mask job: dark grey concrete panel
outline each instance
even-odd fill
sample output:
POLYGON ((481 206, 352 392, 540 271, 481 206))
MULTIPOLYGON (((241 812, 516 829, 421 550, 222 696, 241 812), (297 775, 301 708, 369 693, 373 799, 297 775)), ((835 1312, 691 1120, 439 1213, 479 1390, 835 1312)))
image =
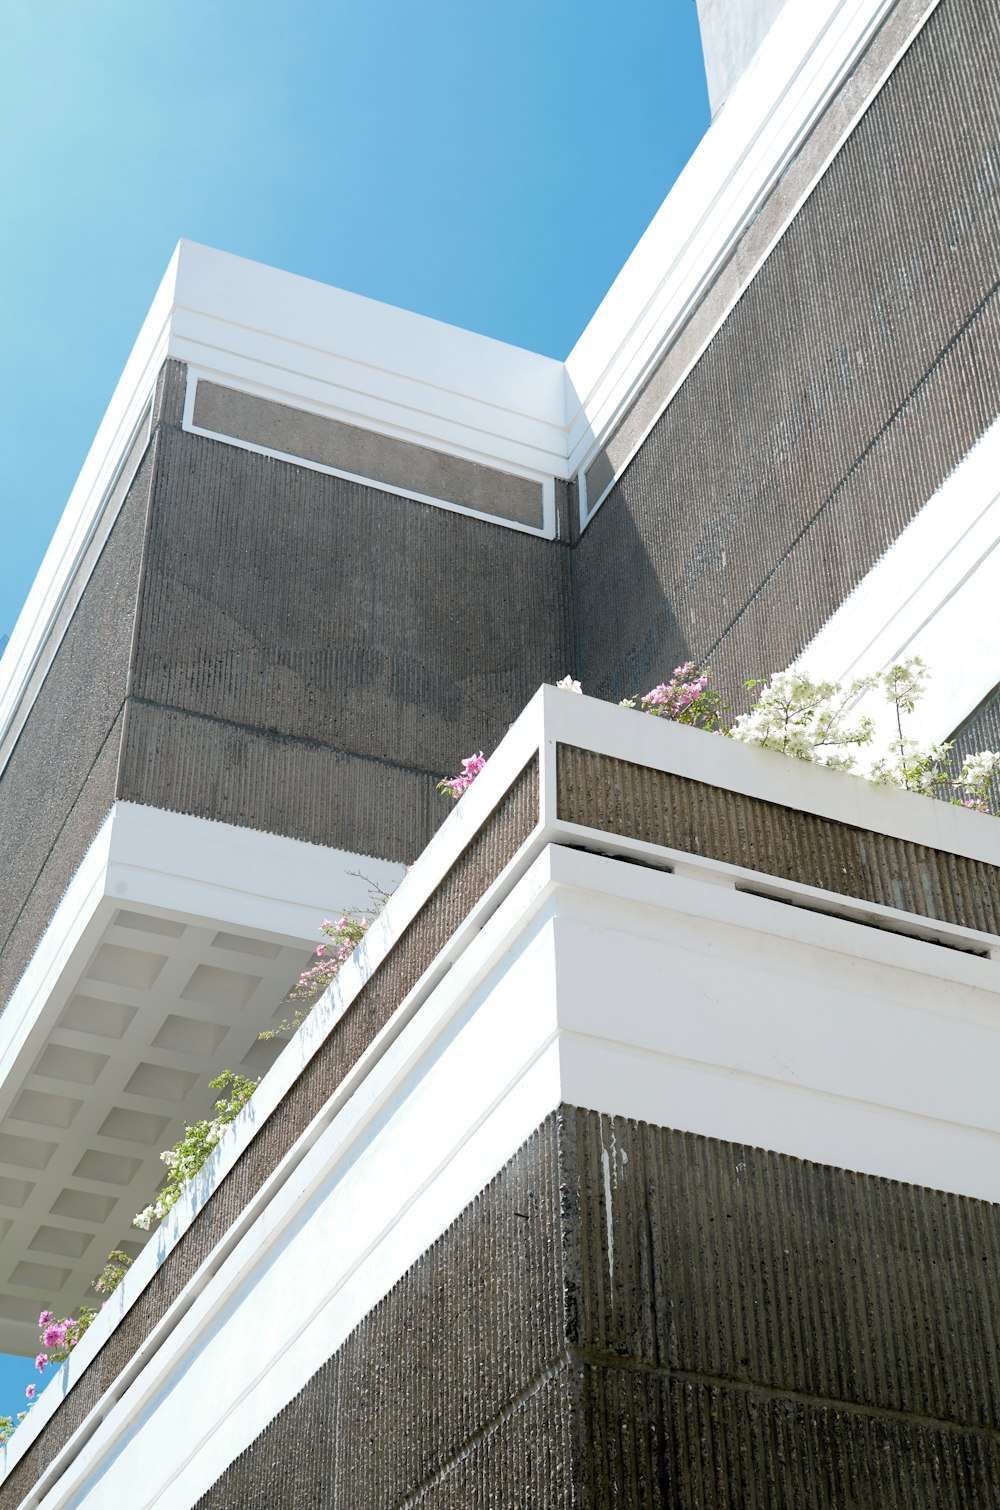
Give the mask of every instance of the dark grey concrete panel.
POLYGON ((566 1111, 561 1146, 566 1186, 579 1193, 578 1250, 567 1258, 566 1279, 576 1321, 567 1339, 587 1355, 626 1360, 682 1377, 706 1379, 989 1432, 1000 1448, 1000 1320, 994 1304, 1000 1273, 1000 1206, 799 1160, 786 1155, 582 1111, 566 1111), (607 1255, 613 1237, 614 1272, 607 1255))
MULTIPOLYGON (((4 884, 0 893, 0 1004, 6 1004, 55 908, 114 799, 120 737, 152 461, 147 453, 74 613, 0 780, 0 853, 3 857, 4 884)), ((120 482, 123 492, 129 479, 126 473, 120 482)))
POLYGON ((186 398, 187 378, 187 365, 175 359, 168 359, 164 363, 158 376, 154 394, 152 420, 154 427, 168 426, 176 429, 182 426, 186 398))
POLYGON ((988 695, 951 736, 953 744, 952 761, 958 770, 966 756, 985 750, 1000 751, 1000 685, 988 695))
MULTIPOLYGON (((10 844, 11 864, 0 895, 0 912, 4 934, 0 950, 0 1011, 5 1007, 34 953, 57 907, 114 801, 124 714, 119 713, 107 730, 96 752, 81 748, 75 770, 78 786, 61 790, 59 802, 50 809, 25 800, 15 777, 7 794, 0 786, 0 845, 10 844), (40 850, 31 851, 29 840, 36 836, 40 850)), ((41 780, 54 778, 52 768, 36 768, 35 773, 41 780)), ((70 760, 57 761, 60 772, 70 776, 70 760)))
MULTIPOLYGON (((567 547, 191 435, 162 430, 133 684, 136 701, 161 708, 172 729, 169 744, 136 766, 131 742, 121 789, 135 800, 171 806, 182 788, 186 810, 223 818, 236 809, 220 785, 219 740, 199 719, 245 732, 238 752, 230 738, 225 759, 241 763, 239 801, 253 825, 281 829, 283 805, 296 808, 295 833, 375 854, 377 824, 410 823, 414 833, 396 857, 412 859, 427 828, 427 790, 472 750, 493 746, 541 682, 555 680, 571 668, 567 547), (371 785, 353 783, 345 796, 347 828, 338 827, 335 792, 321 789, 335 763, 322 760, 319 748, 370 763, 371 785), (392 799, 384 778, 390 766, 410 773, 392 799), (288 739, 301 740, 301 766, 291 760, 288 739), (247 807, 242 793, 259 793, 247 807)), ((430 823, 445 815, 448 805, 437 799, 430 823)))
POLYGON ((995 1303, 1000 1212, 995 1206, 565 1107, 551 1118, 367 1318, 303 1391, 198 1503, 198 1510, 236 1510, 253 1490, 278 1510, 306 1503, 352 1510, 552 1506, 734 1510, 960 1510, 996 1504, 1000 1490, 1000 1340, 995 1303), (324 1419, 313 1448, 301 1422, 324 1419))
POLYGON ((873 97, 914 31, 937 0, 896 0, 878 31, 838 91, 829 102, 751 222, 714 276, 711 284, 620 423, 587 470, 587 493, 591 509, 621 472, 689 368, 697 360, 749 276, 770 253, 777 239, 873 97))
MULTIPOLYGON (((630 837, 815 887, 821 890, 1000 936, 1000 870, 994 865, 858 827, 579 748, 557 746, 558 814, 561 819, 604 833, 630 837)), ((709 740, 718 736, 691 730, 691 740, 709 740)))
POLYGON ((541 485, 526 478, 233 389, 202 379, 196 385, 194 425, 220 434, 412 492, 540 529, 543 523, 541 485))
POLYGON ((338 751, 320 743, 131 700, 118 794, 122 799, 411 864, 448 812, 449 802, 435 790, 439 774, 338 751))
POLYGON ((1000 99, 994 85, 1000 61, 1000 11, 972 0, 943 0, 574 548, 574 591, 581 639, 577 670, 590 690, 616 698, 659 679, 683 658, 711 661, 736 702, 744 679, 780 668, 799 651, 1000 410, 996 244, 1000 226, 1000 99))
POLYGON ((996 1441, 987 1433, 965 1433, 927 1421, 845 1410, 841 1405, 783 1396, 708 1380, 686 1381, 632 1368, 583 1368, 583 1428, 593 1445, 578 1492, 580 1503, 617 1510, 688 1510, 902 1510, 979 1510, 996 1502, 1000 1455, 996 1441))

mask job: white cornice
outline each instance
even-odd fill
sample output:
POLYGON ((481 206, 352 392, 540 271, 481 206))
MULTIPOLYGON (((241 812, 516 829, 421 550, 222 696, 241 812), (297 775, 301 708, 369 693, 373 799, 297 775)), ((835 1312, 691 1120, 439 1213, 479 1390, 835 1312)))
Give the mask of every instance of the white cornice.
POLYGON ((273 397, 416 443, 474 459, 491 466, 561 476, 565 456, 565 383, 563 363, 396 307, 189 242, 181 243, 167 354, 273 397))

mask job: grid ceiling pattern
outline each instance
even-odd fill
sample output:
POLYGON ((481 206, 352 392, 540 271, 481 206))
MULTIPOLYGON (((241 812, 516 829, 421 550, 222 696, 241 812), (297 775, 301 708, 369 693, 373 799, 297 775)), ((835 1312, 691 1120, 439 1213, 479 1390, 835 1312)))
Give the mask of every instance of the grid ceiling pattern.
POLYGON ((28 1056, 0 1126, 0 1350, 34 1352, 39 1308, 43 1305, 61 1315, 76 1309, 112 1248, 136 1255, 147 1237, 130 1223, 158 1187, 165 1171, 158 1154, 181 1134, 184 1125, 207 1115, 216 1097, 208 1082, 227 1068, 255 1077, 265 1071, 281 1048, 280 1042, 260 1043, 258 1034, 284 1016, 287 991, 310 956, 299 942, 238 934, 156 913, 119 908, 101 936, 52 1029, 28 1056))

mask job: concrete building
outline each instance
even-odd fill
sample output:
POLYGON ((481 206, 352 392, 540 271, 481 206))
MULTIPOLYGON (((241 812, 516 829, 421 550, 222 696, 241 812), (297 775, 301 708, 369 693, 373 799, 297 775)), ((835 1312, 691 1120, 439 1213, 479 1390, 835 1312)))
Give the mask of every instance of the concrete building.
POLYGON ((991 0, 792 0, 758 9, 700 0, 715 115, 712 127, 564 364, 185 242, 168 269, 0 668, 0 1056, 0 1348, 34 1352, 38 1307, 74 1310, 110 1248, 133 1244, 136 1264, 6 1450, 0 1509, 525 1506, 954 1510, 1000 1503, 1000 1036, 1000 847, 995 820, 628 713, 612 704, 692 658, 739 707, 744 680, 800 661, 839 678, 919 653, 935 673, 920 732, 967 750, 1000 743, 998 247, 1000 14, 991 0), (265 1078, 207 1169, 143 1248, 129 1221, 158 1185, 158 1153, 211 1104, 208 1080, 226 1067, 265 1078), (263 1043, 326 915, 399 880, 416 861, 337 983, 294 1040, 263 1043), (434 784, 473 748, 496 749, 474 787, 449 814, 434 784), (543 688, 571 671, 591 697, 543 688))

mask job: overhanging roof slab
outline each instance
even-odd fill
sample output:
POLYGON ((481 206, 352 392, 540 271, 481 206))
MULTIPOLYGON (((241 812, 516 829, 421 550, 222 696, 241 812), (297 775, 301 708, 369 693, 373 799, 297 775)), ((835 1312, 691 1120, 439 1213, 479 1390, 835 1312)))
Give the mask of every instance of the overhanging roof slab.
POLYGON ((289 1011, 282 1004, 318 940, 317 925, 330 909, 368 905, 368 884, 355 872, 379 870, 379 881, 391 887, 401 868, 301 842, 126 803, 118 803, 94 841, 0 1021, 0 1351, 35 1351, 40 1307, 62 1314, 73 1308, 114 1247, 136 1254, 144 1238, 131 1219, 147 1203, 165 1174, 158 1154, 213 1106, 209 1081, 227 1068, 255 1078, 265 1071, 282 1045, 258 1037, 289 1011))

